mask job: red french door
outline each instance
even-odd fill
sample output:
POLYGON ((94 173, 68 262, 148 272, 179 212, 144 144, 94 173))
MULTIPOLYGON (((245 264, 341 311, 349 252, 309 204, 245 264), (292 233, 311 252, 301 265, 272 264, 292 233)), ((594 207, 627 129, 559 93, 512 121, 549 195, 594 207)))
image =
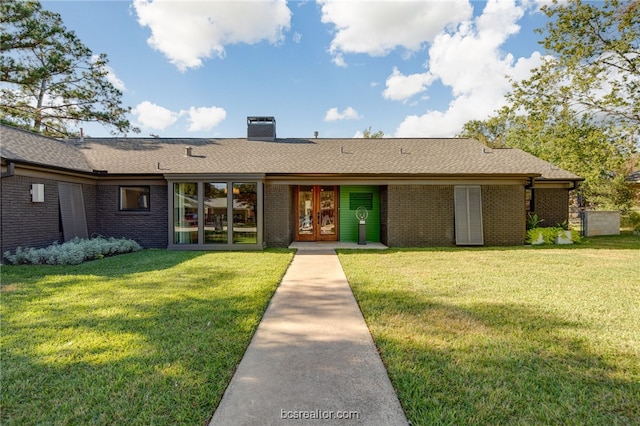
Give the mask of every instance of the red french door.
POLYGON ((301 241, 337 241, 338 237, 338 213, 337 206, 338 186, 305 185, 297 186, 296 197, 296 215, 297 219, 296 236, 296 240, 301 241))

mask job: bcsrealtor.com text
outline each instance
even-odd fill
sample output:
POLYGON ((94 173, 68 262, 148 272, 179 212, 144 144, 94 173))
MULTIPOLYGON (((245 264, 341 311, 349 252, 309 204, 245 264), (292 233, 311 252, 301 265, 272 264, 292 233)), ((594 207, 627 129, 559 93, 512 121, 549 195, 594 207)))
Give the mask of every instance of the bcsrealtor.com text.
POLYGON ((361 414, 357 411, 345 411, 323 410, 319 409, 313 410, 287 410, 281 409, 280 418, 286 420, 329 420, 336 419, 341 420, 359 419, 361 414))

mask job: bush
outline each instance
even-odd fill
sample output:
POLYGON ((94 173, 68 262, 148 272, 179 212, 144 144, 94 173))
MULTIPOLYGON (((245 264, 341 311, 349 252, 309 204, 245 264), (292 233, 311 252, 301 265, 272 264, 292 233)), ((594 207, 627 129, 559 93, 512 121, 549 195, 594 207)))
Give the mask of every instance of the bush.
POLYGON ((634 232, 640 232, 640 213, 638 212, 632 211, 627 214, 621 217, 621 228, 628 228, 634 232))
MULTIPOLYGON (((548 245, 555 244, 556 238, 558 237, 559 233, 565 230, 565 226, 557 226, 555 227, 536 227, 527 231, 526 242, 528 244, 532 244, 539 240, 539 237, 542 236, 543 244, 548 245)), ((579 232, 571 229, 572 241, 575 243, 579 243, 581 239, 579 232)))
POLYGON ((98 238, 86 239, 75 238, 62 244, 56 242, 45 248, 38 249, 18 247, 13 255, 8 251, 4 253, 4 258, 11 264, 38 264, 61 265, 72 265, 79 264, 87 260, 92 260, 119 254, 132 252, 143 249, 138 243, 132 240, 121 238, 122 239, 97 237, 98 238))

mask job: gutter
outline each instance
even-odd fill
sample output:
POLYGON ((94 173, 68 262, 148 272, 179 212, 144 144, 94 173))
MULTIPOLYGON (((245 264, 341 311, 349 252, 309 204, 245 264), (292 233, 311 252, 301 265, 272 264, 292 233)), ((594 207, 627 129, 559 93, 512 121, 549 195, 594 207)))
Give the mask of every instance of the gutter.
POLYGON ((11 177, 15 175, 15 163, 13 162, 7 162, 7 171, 1 173, 1 178, 11 177))

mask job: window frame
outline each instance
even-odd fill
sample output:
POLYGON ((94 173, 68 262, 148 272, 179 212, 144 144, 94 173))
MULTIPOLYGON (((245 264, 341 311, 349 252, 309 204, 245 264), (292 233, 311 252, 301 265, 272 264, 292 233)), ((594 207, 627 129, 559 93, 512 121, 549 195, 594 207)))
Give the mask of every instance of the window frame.
POLYGON ((264 211, 264 175, 235 175, 195 174, 172 175, 166 175, 168 183, 168 190, 169 210, 168 214, 169 226, 169 249, 206 250, 260 250, 264 248, 264 221, 263 217, 264 211), (175 243, 173 236, 174 232, 174 185, 180 183, 196 183, 199 193, 204 195, 198 198, 198 239, 190 243, 175 243), (256 222, 256 238, 255 243, 245 243, 234 242, 233 227, 234 185, 255 183, 256 193, 256 204, 255 208, 256 222), (205 185, 210 183, 223 183, 227 185, 227 243, 213 243, 205 241, 205 185))
POLYGON ((118 212, 151 212, 151 185, 120 185, 118 191, 118 212), (147 207, 130 208, 126 208, 122 205, 126 197, 123 197, 123 191, 137 189, 144 189, 140 192, 142 196, 146 193, 147 197, 146 203, 147 207), (143 190, 146 189, 146 192, 143 190))

